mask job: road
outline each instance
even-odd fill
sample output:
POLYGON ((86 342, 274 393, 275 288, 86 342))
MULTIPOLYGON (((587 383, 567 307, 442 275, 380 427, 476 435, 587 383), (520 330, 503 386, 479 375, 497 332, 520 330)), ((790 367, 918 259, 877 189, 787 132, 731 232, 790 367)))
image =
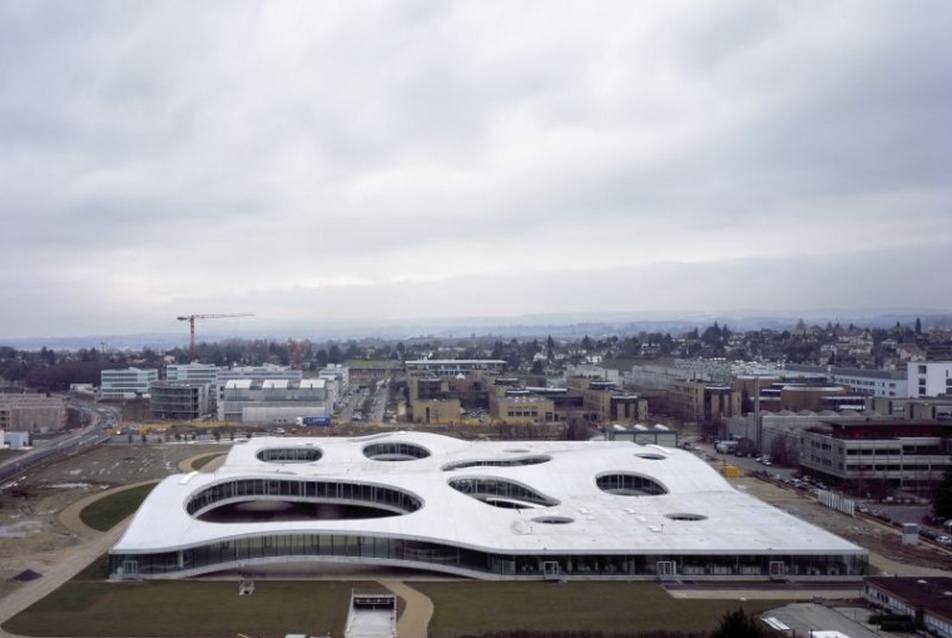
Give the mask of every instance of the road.
POLYGON ((73 453, 86 446, 95 446, 109 440, 108 430, 114 429, 121 419, 121 415, 118 409, 112 406, 86 403, 69 403, 70 406, 83 412, 89 424, 80 430, 65 433, 53 439, 37 445, 31 450, 16 455, 0 464, 0 483, 15 480, 25 471, 33 469, 51 461, 73 453))

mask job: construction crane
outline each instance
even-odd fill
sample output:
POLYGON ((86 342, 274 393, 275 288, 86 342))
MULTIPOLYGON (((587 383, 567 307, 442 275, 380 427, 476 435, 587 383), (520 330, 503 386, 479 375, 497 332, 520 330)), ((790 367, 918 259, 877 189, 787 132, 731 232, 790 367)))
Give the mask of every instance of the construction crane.
POLYGON ((230 314, 195 314, 177 317, 177 320, 189 322, 190 330, 190 338, 189 361, 194 363, 195 359, 195 323, 196 319, 212 319, 246 317, 254 316, 254 313, 234 313, 230 314))

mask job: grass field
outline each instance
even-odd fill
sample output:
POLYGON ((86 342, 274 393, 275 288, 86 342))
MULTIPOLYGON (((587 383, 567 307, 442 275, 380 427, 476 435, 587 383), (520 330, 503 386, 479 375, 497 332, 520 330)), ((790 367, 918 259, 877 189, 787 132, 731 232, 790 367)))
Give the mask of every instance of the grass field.
MULTIPOLYGON (((282 636, 287 633, 343 633, 350 593, 384 591, 377 582, 258 581, 253 596, 237 596, 237 582, 154 581, 122 584, 74 580, 4 624, 5 631, 33 636, 174 637, 234 636, 238 634, 282 636)), ((783 603, 768 601, 727 601, 675 600, 653 583, 487 583, 483 582, 410 583, 434 600, 435 610, 429 633, 430 638, 442 638, 500 630, 586 630, 607 633, 657 630, 708 631, 715 627, 725 612, 741 607, 755 614, 783 603)), ((89 577, 101 572, 91 568, 81 576, 89 577)))
POLYGON ((401 366, 401 362, 392 359, 374 360, 355 359, 346 361, 345 365, 349 368, 355 369, 368 368, 397 368, 401 366))
POLYGON ((674 600, 658 585, 651 583, 624 583, 572 582, 568 583, 460 582, 456 583, 415 583, 411 584, 434 601, 435 612, 429 628, 430 638, 448 638, 461 634, 475 634, 503 630, 537 630, 596 631, 607 633, 639 632, 664 629, 684 632, 713 630, 727 611, 742 608, 751 613, 758 613, 785 603, 774 601, 674 600))
POLYGON ((343 633, 351 589, 356 588, 362 592, 379 590, 379 585, 353 582, 258 582, 253 596, 238 596, 237 582, 184 582, 154 581, 142 583, 71 582, 3 624, 5 630, 17 634, 35 636, 91 636, 114 637, 160 636, 173 637, 234 636, 238 634, 283 636, 288 633, 343 633))
POLYGON ((157 483, 130 488, 102 498, 84 508, 80 514, 80 518, 85 525, 100 531, 107 531, 122 520, 136 512, 143 501, 157 483))

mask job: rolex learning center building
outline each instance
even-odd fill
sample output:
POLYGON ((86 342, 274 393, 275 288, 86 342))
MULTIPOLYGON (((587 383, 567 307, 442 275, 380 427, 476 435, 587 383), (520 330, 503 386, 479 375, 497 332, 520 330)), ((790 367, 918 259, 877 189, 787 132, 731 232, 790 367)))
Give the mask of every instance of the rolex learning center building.
POLYGON ((234 446, 217 471, 170 476, 154 488, 109 556, 112 578, 186 578, 218 572, 320 574, 329 570, 361 568, 414 570, 425 573, 491 580, 593 579, 618 580, 860 580, 867 572, 867 551, 732 488, 717 472, 690 452, 628 442, 471 442, 420 432, 396 432, 355 438, 257 438, 234 446))

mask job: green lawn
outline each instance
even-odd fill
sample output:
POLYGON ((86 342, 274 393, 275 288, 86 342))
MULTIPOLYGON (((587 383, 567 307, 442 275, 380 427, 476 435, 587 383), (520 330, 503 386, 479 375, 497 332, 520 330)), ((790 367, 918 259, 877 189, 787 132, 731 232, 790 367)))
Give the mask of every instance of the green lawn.
POLYGON ((349 368, 355 369, 370 368, 397 368, 402 366, 401 362, 392 359, 376 360, 371 360, 358 359, 354 360, 349 360, 344 364, 349 368))
POLYGON ((96 501, 83 509, 79 516, 82 522, 91 528, 101 531, 106 531, 135 512, 149 493, 155 487, 156 483, 152 483, 127 489, 105 497, 96 501))
POLYGON ((172 637, 233 636, 237 634, 282 636, 288 633, 321 634, 329 631, 339 636, 343 633, 351 589, 369 591, 361 582, 292 582, 258 581, 253 596, 238 596, 237 582, 191 582, 155 581, 140 583, 79 582, 72 581, 4 624, 4 630, 17 634, 35 636, 155 636, 172 637))
MULTIPOLYGON (((240 634, 282 636, 287 633, 343 633, 350 593, 385 591, 375 582, 257 581, 254 595, 239 597, 236 582, 152 581, 141 583, 111 583, 74 580, 6 623, 3 628, 12 633, 35 636, 216 637, 240 634)), ((501 630, 586 630, 607 633, 657 630, 708 631, 716 627, 724 613, 741 607, 754 614, 784 603, 773 601, 729 601, 675 600, 653 583, 489 583, 483 582, 409 583, 434 601, 436 611, 429 630, 430 638, 441 638, 501 630)), ((96 577, 97 571, 92 569, 79 576, 96 577)))
POLYGON ((503 630, 586 630, 607 633, 639 632, 663 629, 688 632, 714 630, 726 611, 742 608, 751 613, 758 613, 785 603, 774 601, 681 600, 672 598, 658 585, 651 583, 601 582, 538 583, 496 582, 460 582, 456 583, 411 583, 434 601, 435 612, 429 628, 430 638, 448 638, 460 634, 475 634, 503 630))

